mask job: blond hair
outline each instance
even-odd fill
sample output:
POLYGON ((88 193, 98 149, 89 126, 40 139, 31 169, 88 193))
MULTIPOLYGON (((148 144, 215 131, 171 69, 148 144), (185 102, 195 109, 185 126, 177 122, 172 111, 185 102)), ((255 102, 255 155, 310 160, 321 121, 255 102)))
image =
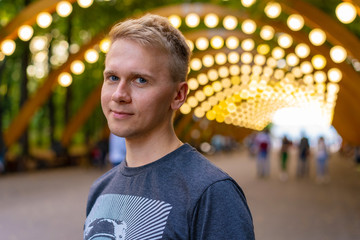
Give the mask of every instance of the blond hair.
POLYGON ((169 68, 170 74, 174 81, 186 81, 188 71, 190 55, 190 50, 182 33, 171 25, 167 18, 152 14, 148 14, 138 19, 130 19, 123 22, 120 22, 113 26, 109 34, 112 43, 118 39, 125 39, 134 41, 142 46, 149 47, 154 47, 159 49, 169 56, 169 68))

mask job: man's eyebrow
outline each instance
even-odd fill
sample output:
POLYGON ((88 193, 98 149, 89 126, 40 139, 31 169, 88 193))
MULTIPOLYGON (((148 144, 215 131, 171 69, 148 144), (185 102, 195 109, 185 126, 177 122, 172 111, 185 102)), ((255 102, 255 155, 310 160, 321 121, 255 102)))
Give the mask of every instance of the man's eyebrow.
POLYGON ((112 70, 104 70, 103 75, 116 75, 116 72, 112 70))

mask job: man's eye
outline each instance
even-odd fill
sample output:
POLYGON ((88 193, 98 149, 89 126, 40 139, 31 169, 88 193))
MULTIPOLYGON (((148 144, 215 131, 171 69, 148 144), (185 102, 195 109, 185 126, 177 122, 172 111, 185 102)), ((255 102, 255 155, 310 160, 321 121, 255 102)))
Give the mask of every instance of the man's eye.
POLYGON ((112 75, 107 78, 111 81, 115 81, 119 80, 119 78, 113 75, 112 75))
POLYGON ((142 84, 147 83, 147 80, 141 77, 139 77, 135 79, 136 82, 142 84))

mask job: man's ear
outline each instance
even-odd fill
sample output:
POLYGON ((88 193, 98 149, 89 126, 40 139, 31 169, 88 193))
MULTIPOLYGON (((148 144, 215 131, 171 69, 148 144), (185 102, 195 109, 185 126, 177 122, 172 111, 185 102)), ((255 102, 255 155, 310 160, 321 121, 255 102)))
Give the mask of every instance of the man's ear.
POLYGON ((172 101, 171 105, 171 109, 175 111, 179 109, 186 100, 188 91, 188 86, 187 82, 180 82, 177 87, 177 91, 175 96, 173 100, 172 101))

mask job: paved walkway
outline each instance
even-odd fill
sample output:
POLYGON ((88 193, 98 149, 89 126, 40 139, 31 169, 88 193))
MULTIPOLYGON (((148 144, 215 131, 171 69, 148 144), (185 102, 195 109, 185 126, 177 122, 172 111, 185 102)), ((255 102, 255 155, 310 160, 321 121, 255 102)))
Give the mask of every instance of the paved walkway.
MULTIPOLYGON (((277 154, 273 154, 271 169, 271 176, 267 179, 258 179, 255 175, 256 170, 255 161, 244 152, 235 152, 226 154, 220 154, 209 157, 213 162, 222 168, 235 178, 243 188, 253 215, 257 240, 335 240, 360 239, 360 173, 355 171, 352 160, 343 158, 337 155, 332 156, 330 167, 331 181, 327 184, 318 185, 314 180, 313 171, 308 179, 299 180, 294 177, 295 165, 294 157, 290 159, 290 179, 286 182, 279 181, 277 154)), ((85 205, 88 191, 91 184, 103 171, 91 168, 67 168, 63 169, 48 170, 31 173, 0 176, 0 240, 7 240, 34 239, 39 240, 73 240, 82 239, 82 231, 85 214, 85 205)))

